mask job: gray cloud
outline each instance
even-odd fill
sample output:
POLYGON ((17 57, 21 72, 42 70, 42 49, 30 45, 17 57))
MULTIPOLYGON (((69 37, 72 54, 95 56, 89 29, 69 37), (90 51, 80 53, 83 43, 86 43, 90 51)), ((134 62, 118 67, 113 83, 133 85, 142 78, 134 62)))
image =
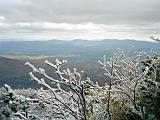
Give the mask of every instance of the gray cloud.
POLYGON ((24 33, 26 32, 31 33, 48 32, 57 33, 58 31, 63 32, 70 32, 69 34, 75 33, 75 32, 79 33, 83 32, 105 32, 103 33, 111 32, 115 32, 115 33, 119 32, 128 34, 135 33, 140 34, 146 36, 150 34, 158 34, 160 31, 160 9, 159 4, 160 6, 160 0, 0 0, 0 26, 1 28, 0 33, 7 33, 7 31, 13 33, 20 33, 20 32, 24 33), (92 29, 85 29, 89 23, 92 23, 92 29), (53 23, 46 27, 43 23, 53 23), (84 26, 80 29, 76 26, 84 26), (18 23, 27 24, 23 26, 18 23), (94 27, 99 27, 98 29, 94 29, 94 27), (67 26, 71 28, 69 30, 67 26), (28 27, 27 25, 28 22, 28 27))
POLYGON ((1 6, 0 12, 1 14, 6 16, 6 17, 10 18, 11 21, 35 21, 40 20, 44 21, 61 22, 67 22, 77 23, 84 22, 89 21, 87 22, 102 23, 119 24, 119 23, 123 24, 130 23, 146 23, 159 22, 160 16, 158 13, 160 10, 159 6, 160 2, 159 0, 126 0, 86 0, 33 0, 7 0, 3 1, 1 0, 0 3, 0 8, 1 6))

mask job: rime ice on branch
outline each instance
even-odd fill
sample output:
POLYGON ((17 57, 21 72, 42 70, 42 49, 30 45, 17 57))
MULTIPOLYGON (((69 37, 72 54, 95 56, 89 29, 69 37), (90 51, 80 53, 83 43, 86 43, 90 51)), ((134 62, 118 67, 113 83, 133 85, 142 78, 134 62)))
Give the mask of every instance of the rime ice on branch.
MULTIPOLYGON (((53 95, 52 98, 48 99, 48 102, 51 102, 52 108, 54 108, 54 116, 52 117, 67 119, 67 118, 71 118, 79 120, 85 120, 87 119, 88 109, 90 108, 88 102, 86 92, 87 92, 87 88, 86 85, 87 85, 86 81, 89 81, 88 83, 90 83, 90 80, 88 77, 87 80, 83 80, 83 71, 79 72, 75 69, 77 68, 72 69, 72 70, 68 68, 66 69, 62 69, 62 66, 68 61, 64 60, 60 61, 61 60, 56 59, 54 64, 46 60, 45 63, 50 66, 54 69, 54 71, 58 77, 58 79, 55 79, 48 75, 43 68, 36 68, 35 66, 28 62, 27 62, 24 64, 28 66, 33 70, 29 74, 31 78, 47 88, 51 91, 53 95), (51 82, 49 84, 45 81, 48 80, 51 82), (52 87, 53 83, 56 87, 52 87), (43 77, 38 77, 41 76, 43 77)), ((92 84, 88 85, 91 86, 91 85, 92 84)))
POLYGON ((100 91, 102 98, 100 98, 104 101, 105 100, 106 102, 102 102, 106 107, 106 118, 107 116, 108 120, 111 120, 114 115, 113 110, 113 104, 115 101, 119 103, 119 106, 124 113, 127 113, 127 109, 128 111, 129 109, 134 113, 142 117, 143 119, 145 108, 139 108, 139 106, 137 106, 137 101, 136 99, 141 96, 140 95, 137 91, 138 88, 136 87, 140 84, 143 84, 144 82, 145 77, 149 70, 153 65, 155 61, 153 60, 151 64, 147 67, 144 68, 142 72, 142 66, 141 61, 148 56, 143 52, 135 53, 132 54, 132 56, 127 56, 124 52, 123 50, 119 49, 117 51, 109 61, 107 61, 105 55, 103 61, 98 61, 102 66, 102 67, 104 70, 104 75, 110 78, 106 81, 106 84, 102 90, 101 88, 101 93, 100 91))

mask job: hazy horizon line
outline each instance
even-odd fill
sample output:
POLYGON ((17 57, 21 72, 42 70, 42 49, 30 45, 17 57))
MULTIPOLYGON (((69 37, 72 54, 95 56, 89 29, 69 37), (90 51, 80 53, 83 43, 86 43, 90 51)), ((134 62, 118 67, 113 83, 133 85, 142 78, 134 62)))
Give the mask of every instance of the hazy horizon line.
POLYGON ((0 38, 0 41, 4 41, 3 42, 7 41, 10 42, 8 41, 13 42, 17 42, 15 41, 19 42, 24 41, 22 42, 26 41, 30 42, 29 41, 31 42, 32 41, 55 41, 53 40, 58 41, 74 41, 78 40, 89 41, 98 41, 113 40, 117 40, 122 41, 127 40, 125 41, 129 40, 131 41, 135 41, 144 42, 142 41, 147 42, 156 42, 150 39, 145 39, 147 40, 141 39, 131 39, 133 38, 129 39, 117 39, 115 38, 116 39, 112 38, 96 39, 84 39, 78 38, 64 39, 57 38, 49 39, 33 39, 35 38, 31 39, 24 39, 26 38, 22 39, 10 38, 0 38))

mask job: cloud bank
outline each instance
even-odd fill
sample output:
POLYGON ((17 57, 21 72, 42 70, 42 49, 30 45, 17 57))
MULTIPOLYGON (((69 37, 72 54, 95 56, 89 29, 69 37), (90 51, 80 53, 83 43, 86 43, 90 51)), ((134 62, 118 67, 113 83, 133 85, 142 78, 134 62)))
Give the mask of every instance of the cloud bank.
POLYGON ((31 38, 33 37, 44 38, 86 38, 90 39, 97 38, 111 38, 126 39, 130 38, 139 39, 147 39, 151 34, 160 34, 160 14, 158 14, 160 11, 160 1, 158 0, 117 0, 56 0, 6 0, 4 1, 0 0, 0 38, 15 38, 21 36, 22 38, 28 36, 31 38))

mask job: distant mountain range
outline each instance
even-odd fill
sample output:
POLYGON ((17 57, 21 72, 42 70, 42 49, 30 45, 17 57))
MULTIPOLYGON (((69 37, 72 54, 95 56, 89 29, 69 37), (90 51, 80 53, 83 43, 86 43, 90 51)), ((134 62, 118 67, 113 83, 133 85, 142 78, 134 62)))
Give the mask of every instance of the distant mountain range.
POLYGON ((127 50, 131 48, 133 45, 135 50, 142 51, 142 50, 147 52, 148 51, 152 48, 153 48, 157 51, 160 51, 160 43, 142 41, 128 40, 116 40, 106 39, 108 40, 96 41, 79 40, 65 41, 59 40, 39 41, 0 41, 0 54, 7 54, 26 55, 43 55, 48 56, 46 55, 53 56, 72 56, 91 57, 99 57, 105 54, 109 55, 113 53, 116 49, 117 48, 121 48, 125 50, 127 50))
MULTIPOLYGON (((102 58, 104 54, 108 57, 111 56, 114 51, 118 48, 122 48, 126 52, 128 52, 130 48, 135 47, 133 49, 137 51, 142 51, 149 52, 152 48, 156 51, 160 53, 160 43, 140 41, 130 40, 109 40, 95 41, 79 40, 67 41, 55 40, 52 40, 48 41, 0 41, 0 86, 2 86, 6 83, 10 85, 15 88, 28 87, 37 87, 37 83, 27 80, 29 79, 28 75, 29 71, 24 65, 25 61, 29 61, 38 66, 46 69, 46 65, 43 63, 44 59, 48 59, 52 61, 57 58, 63 59, 67 59, 69 63, 68 64, 67 66, 72 68, 75 67, 79 69, 77 70, 84 70, 85 72, 85 76, 89 76, 93 81, 97 81, 101 84, 104 84, 105 81, 108 81, 103 76, 103 72, 100 65, 97 63, 98 59, 102 58), (30 58, 34 58, 35 59, 30 59, 30 58), (50 57, 45 57, 48 56, 50 57)), ((49 69, 48 72, 53 75, 52 69, 49 69)))

